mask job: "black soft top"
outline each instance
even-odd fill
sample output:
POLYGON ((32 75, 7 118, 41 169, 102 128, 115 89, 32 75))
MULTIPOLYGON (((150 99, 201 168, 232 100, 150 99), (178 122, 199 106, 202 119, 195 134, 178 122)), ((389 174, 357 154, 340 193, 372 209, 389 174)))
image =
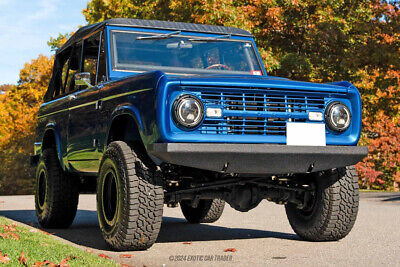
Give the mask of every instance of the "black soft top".
POLYGON ((80 28, 61 48, 57 50, 53 70, 53 74, 49 84, 49 87, 44 97, 45 102, 52 99, 53 95, 57 95, 60 90, 62 83, 62 71, 63 65, 70 55, 71 49, 73 45, 86 37, 108 25, 113 26, 121 26, 152 29, 161 29, 205 33, 224 34, 228 34, 236 36, 253 37, 249 32, 238 28, 230 27, 207 25, 187 23, 151 20, 131 19, 117 18, 103 21, 98 23, 85 26, 80 28))
POLYGON ((175 22, 152 20, 133 19, 119 18, 111 19, 101 22, 82 27, 59 49, 58 48, 57 54, 63 51, 71 45, 94 32, 107 25, 118 26, 122 26, 143 28, 156 29, 179 30, 184 31, 205 33, 226 34, 234 35, 239 36, 252 37, 252 34, 245 30, 237 28, 211 25, 196 24, 190 23, 175 22))

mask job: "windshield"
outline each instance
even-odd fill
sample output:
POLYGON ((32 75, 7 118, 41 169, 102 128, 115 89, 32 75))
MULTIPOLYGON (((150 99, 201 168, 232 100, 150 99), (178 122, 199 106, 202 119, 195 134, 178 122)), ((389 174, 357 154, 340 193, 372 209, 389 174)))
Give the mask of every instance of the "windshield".
POLYGON ((148 34, 118 31, 111 31, 112 49, 112 64, 113 70, 140 72, 156 70, 160 70, 172 74, 199 74, 203 73, 226 74, 241 74, 262 75, 262 70, 259 63, 252 43, 248 41, 234 40, 228 36, 224 36, 209 38, 188 36, 180 35, 180 31, 173 34, 148 34))

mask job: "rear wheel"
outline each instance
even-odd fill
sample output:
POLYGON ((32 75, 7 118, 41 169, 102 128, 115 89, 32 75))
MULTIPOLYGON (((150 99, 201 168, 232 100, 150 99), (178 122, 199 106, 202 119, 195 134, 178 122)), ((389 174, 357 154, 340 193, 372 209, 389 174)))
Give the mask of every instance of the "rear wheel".
POLYGON ((152 246, 156 240, 161 226, 163 207, 164 202, 163 195, 163 189, 161 185, 161 177, 155 167, 144 163, 131 149, 126 143, 119 141, 110 144, 104 154, 100 168, 97 191, 97 206, 99 222, 102 233, 106 243, 116 250, 141 250, 146 249, 152 246))
POLYGON ((48 148, 43 151, 36 172, 35 195, 35 207, 38 220, 41 226, 45 228, 66 228, 71 225, 75 217, 77 209, 79 194, 79 180, 76 176, 69 175, 62 170, 57 155, 55 148, 48 148))
POLYGON ((310 174, 310 178, 311 185, 315 188, 308 203, 299 209, 297 205, 290 203, 285 206, 288 219, 293 229, 301 238, 311 241, 335 241, 343 238, 349 233, 353 226, 357 216, 359 200, 359 190, 357 174, 353 165, 345 168, 340 168, 315 174, 310 174))
POLYGON ((190 223, 212 223, 218 220, 221 216, 223 212, 225 204, 225 200, 218 199, 206 200, 204 199, 199 201, 198 205, 195 208, 191 206, 191 200, 182 200, 180 203, 181 209, 186 219, 190 223))

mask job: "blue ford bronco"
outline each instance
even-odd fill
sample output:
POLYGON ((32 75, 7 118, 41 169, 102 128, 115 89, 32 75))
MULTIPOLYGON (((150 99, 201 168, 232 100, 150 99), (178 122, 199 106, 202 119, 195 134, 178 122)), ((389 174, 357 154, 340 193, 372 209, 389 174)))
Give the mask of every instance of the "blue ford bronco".
POLYGON ((171 207, 180 207, 188 223, 212 223, 220 218, 226 201, 235 210, 245 212, 256 207, 263 199, 284 205, 290 225, 302 239, 314 241, 333 241, 345 237, 354 225, 358 209, 358 181, 354 165, 368 154, 367 148, 357 146, 361 129, 361 103, 359 91, 349 81, 321 84, 294 81, 267 75, 252 35, 245 30, 228 27, 132 19, 113 19, 80 28, 56 53, 52 77, 42 105, 39 110, 34 153, 31 160, 36 167, 35 206, 39 223, 46 228, 61 228, 70 226, 76 214, 79 192, 96 192, 99 224, 106 243, 116 250, 136 250, 147 249, 156 241, 161 225, 164 203, 171 207))

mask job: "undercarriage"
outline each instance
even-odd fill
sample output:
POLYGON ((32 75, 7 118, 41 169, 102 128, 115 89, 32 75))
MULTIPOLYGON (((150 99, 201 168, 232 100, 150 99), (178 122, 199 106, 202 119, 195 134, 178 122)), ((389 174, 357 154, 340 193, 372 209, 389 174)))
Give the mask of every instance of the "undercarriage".
POLYGON ((291 174, 276 176, 273 175, 269 176, 261 175, 257 177, 255 175, 223 174, 210 172, 188 168, 183 168, 169 165, 164 167, 164 177, 166 177, 164 184, 165 191, 165 203, 170 207, 176 207, 181 200, 190 201, 190 205, 195 209, 198 205, 200 200, 215 199, 221 199, 226 201, 233 208, 239 211, 245 212, 254 208, 264 199, 280 204, 294 203, 300 209, 305 207, 312 197, 314 193, 314 185, 309 175, 297 175, 291 174))

